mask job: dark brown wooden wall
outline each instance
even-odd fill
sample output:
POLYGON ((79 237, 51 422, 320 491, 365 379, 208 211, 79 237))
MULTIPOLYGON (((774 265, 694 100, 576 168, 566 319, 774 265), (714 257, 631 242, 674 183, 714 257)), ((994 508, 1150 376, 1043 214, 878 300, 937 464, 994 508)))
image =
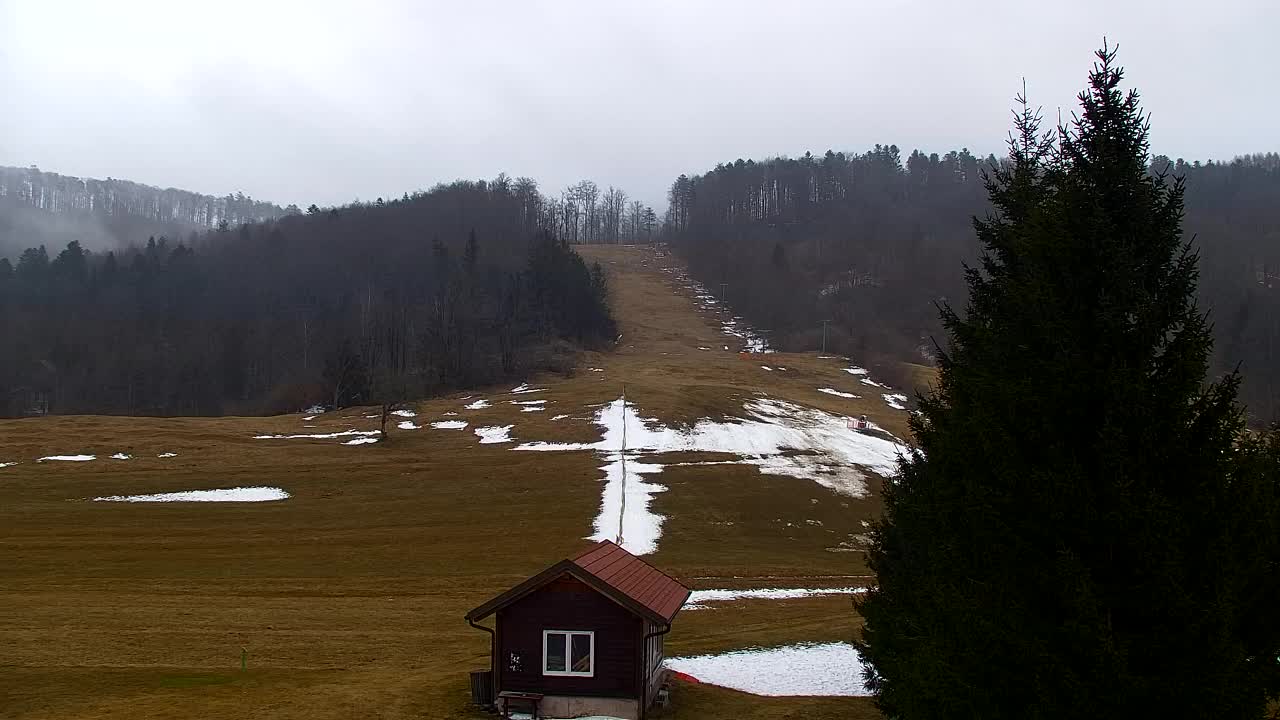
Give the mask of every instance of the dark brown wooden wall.
POLYGON ((553 694, 639 698, 638 680, 642 661, 640 647, 642 620, 616 603, 572 577, 566 576, 552 582, 497 612, 498 674, 499 689, 553 694), (595 632, 595 677, 589 677, 542 676, 542 635, 544 630, 575 630, 595 632), (510 657, 513 652, 521 658, 519 671, 510 670, 510 657))

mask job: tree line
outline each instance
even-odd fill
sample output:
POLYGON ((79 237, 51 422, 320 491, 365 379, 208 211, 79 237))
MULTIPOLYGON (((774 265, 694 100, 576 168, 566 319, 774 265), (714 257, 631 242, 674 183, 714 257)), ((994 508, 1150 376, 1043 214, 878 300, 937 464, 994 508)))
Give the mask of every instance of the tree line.
MULTIPOLYGON (((788 350, 814 349, 820 345, 826 320, 828 347, 873 362, 877 356, 932 364, 942 329, 934 307, 966 293, 961 263, 975 263, 979 250, 971 219, 990 212, 983 175, 1006 165, 1008 158, 978 157, 963 149, 941 155, 914 150, 904 159, 897 145, 877 145, 867 152, 726 162, 703 174, 676 178, 670 188, 662 236, 688 261, 692 275, 711 287, 726 283, 726 299, 758 327, 769 330, 773 345, 788 350)), ((1258 420, 1280 419, 1280 154, 1239 157, 1229 162, 1188 162, 1155 155, 1147 163, 1149 173, 1186 178, 1185 226, 1201 257, 1199 303, 1211 309, 1216 348, 1212 366, 1216 374, 1243 367, 1242 396, 1258 420)))
POLYGON ((59 248, 74 240, 90 249, 106 249, 138 241, 152 235, 188 239, 191 234, 216 228, 266 220, 299 211, 294 205, 284 208, 237 193, 219 197, 172 188, 164 189, 125 180, 83 178, 42 171, 33 166, 29 168, 0 167, 0 257, 12 255, 27 247, 43 245, 59 248))
POLYGON ((570 371, 575 348, 606 345, 616 335, 603 271, 588 264, 542 224, 548 204, 532 181, 500 177, 492 181, 460 181, 393 200, 322 209, 231 227, 224 223, 187 241, 151 237, 145 245, 117 251, 90 252, 74 240, 54 256, 43 247, 28 248, 14 262, 0 262, 0 411, 10 416, 35 412, 152 415, 254 414, 293 411, 315 404, 335 406, 401 400, 545 370, 570 371))

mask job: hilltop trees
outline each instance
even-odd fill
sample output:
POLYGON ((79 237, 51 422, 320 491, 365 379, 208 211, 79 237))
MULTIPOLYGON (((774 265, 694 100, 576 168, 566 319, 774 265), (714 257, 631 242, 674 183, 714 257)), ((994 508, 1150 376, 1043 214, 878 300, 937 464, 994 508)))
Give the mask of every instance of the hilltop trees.
POLYGON ((42 244, 55 248, 74 240, 89 248, 101 248, 138 240, 150 234, 175 236, 214 228, 223 223, 235 225, 275 218, 296 211, 253 199, 241 193, 215 197, 172 188, 164 189, 118 179, 79 178, 27 168, 0 167, 0 257, 23 247, 42 244))
POLYGON ((1195 304, 1196 257, 1182 238, 1183 183, 1147 173, 1147 123, 1134 92, 1122 93, 1114 51, 1103 48, 1081 99, 1082 112, 1071 126, 1041 137, 1037 116, 1023 105, 1009 159, 987 182, 994 212, 975 226, 984 249, 979 267, 966 271, 970 302, 962 315, 945 306, 942 315, 951 343, 940 357, 940 382, 911 423, 920 447, 903 462, 901 477, 885 484, 885 514, 869 558, 879 583, 860 606, 866 622, 861 650, 881 710, 899 718, 1260 717, 1267 697, 1280 689, 1280 629, 1273 612, 1280 604, 1280 456, 1276 436, 1243 437, 1234 374, 1203 386, 1212 344, 1207 320, 1195 304))
POLYGON ((576 346, 601 346, 616 337, 602 271, 593 271, 563 242, 538 231, 544 203, 532 181, 500 178, 492 182, 458 182, 397 200, 312 211, 198 236, 193 245, 154 237, 143 246, 104 255, 88 253, 74 241, 52 258, 44 246, 23 251, 15 267, 0 266, 0 416, 32 412, 213 415, 294 411, 312 404, 383 404, 390 414, 402 401, 527 372, 568 367, 576 346))
MULTIPOLYGON (((979 256, 969 218, 987 213, 988 203, 980 171, 1001 165, 1007 159, 981 158, 964 149, 938 154, 880 144, 863 153, 827 152, 821 155, 726 162, 703 174, 678 177, 671 185, 662 234, 687 261, 692 275, 709 287, 730 281, 728 301, 755 326, 769 332, 771 345, 784 350, 817 349, 822 342, 821 320, 830 320, 829 348, 871 364, 880 359, 909 362, 930 363, 934 338, 943 331, 933 303, 962 296, 966 289, 957 267, 979 256), (773 258, 779 244, 786 253, 788 273, 777 272, 773 258)), ((1215 373, 1242 368, 1241 395, 1257 420, 1280 420, 1280 154, 1245 156, 1229 162, 1188 162, 1157 156, 1150 161, 1149 173, 1186 177, 1186 235, 1202 237, 1200 302, 1215 311, 1215 373)))

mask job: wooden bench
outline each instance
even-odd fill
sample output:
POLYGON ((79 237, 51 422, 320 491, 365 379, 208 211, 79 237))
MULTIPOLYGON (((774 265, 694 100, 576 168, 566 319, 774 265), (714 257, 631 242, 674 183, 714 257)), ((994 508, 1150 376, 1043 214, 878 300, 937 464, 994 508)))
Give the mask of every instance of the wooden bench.
POLYGON ((533 719, 536 720, 540 717, 540 703, 543 698, 543 694, 526 692, 508 691, 500 691, 497 696, 503 718, 510 718, 510 701, 528 702, 531 706, 533 719))

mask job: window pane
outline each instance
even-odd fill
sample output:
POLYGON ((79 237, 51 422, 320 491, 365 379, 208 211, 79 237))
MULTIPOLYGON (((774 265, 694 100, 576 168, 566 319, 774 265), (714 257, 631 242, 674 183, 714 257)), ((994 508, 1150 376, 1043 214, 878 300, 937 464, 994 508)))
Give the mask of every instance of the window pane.
POLYGON ((550 633, 546 635, 546 662, 545 671, 552 672, 562 672, 566 670, 566 659, 565 655, 566 645, 566 635, 562 633, 550 633))
POLYGON ((572 644, 571 652, 572 666, 572 672, 592 672, 591 662, 590 652, 591 646, 591 639, 589 635, 583 634, 575 634, 570 636, 572 644))

